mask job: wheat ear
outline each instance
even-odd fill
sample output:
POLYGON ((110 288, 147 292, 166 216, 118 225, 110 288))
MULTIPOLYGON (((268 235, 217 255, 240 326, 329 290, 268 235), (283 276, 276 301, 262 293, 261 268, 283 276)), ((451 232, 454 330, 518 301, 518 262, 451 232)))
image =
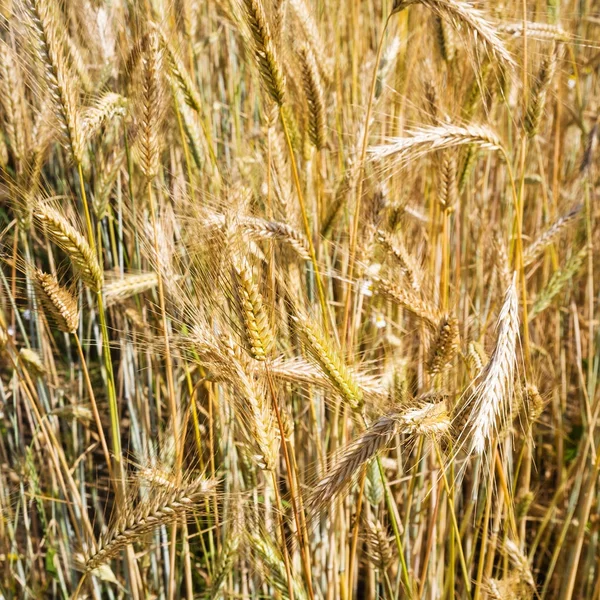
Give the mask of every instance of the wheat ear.
POLYGON ((372 159, 376 161, 393 158, 395 165, 404 166, 409 160, 436 150, 442 150, 464 145, 476 145, 481 148, 491 150, 502 151, 502 143, 498 136, 487 126, 479 125, 458 126, 448 124, 439 126, 428 126, 414 129, 410 131, 408 136, 402 137, 389 138, 386 144, 368 147, 368 151, 372 159))
POLYGON ((143 536, 161 526, 181 520, 189 513, 199 506, 200 500, 215 492, 216 481, 200 477, 192 481, 180 484, 174 488, 168 487, 155 487, 146 499, 142 500, 132 509, 120 514, 106 535, 102 536, 93 552, 87 556, 84 568, 85 572, 92 572, 115 556, 124 547, 137 541, 143 536))
POLYGON ((237 302, 242 323, 244 327, 244 338, 250 353, 256 360, 263 361, 270 355, 274 346, 274 339, 267 314, 260 291, 254 281, 251 266, 244 257, 233 257, 232 262, 232 268, 234 283, 234 292, 237 302))
POLYGON ((77 330, 79 323, 79 310, 77 301, 70 291, 60 285, 55 277, 49 273, 45 273, 38 269, 33 269, 33 280, 36 287, 38 297, 41 301, 47 313, 54 321, 59 330, 68 333, 72 333, 77 330))
POLYGON ((106 282, 103 289, 107 307, 122 302, 131 297, 156 287, 158 279, 155 272, 139 273, 126 274, 122 277, 118 276, 106 282))
POLYGON ((431 10, 440 17, 451 22, 455 26, 463 27, 472 34, 474 38, 481 40, 491 54, 509 67, 515 67, 515 62, 505 46, 503 41, 497 34, 497 28, 486 19, 481 11, 477 10, 472 4, 459 0, 394 0, 392 13, 398 12, 413 4, 420 4, 431 10))
POLYGON ((56 111, 66 145, 71 150, 75 163, 81 163, 83 158, 83 139, 80 125, 79 106, 78 97, 72 76, 67 67, 64 54, 64 43, 59 36, 55 17, 50 0, 25 0, 23 4, 27 15, 31 33, 31 39, 37 56, 43 67, 43 74, 53 106, 56 111))
POLYGON ((310 140, 317 150, 323 149, 326 143, 324 95, 315 59, 309 47, 303 47, 300 52, 300 58, 302 70, 302 81, 305 95, 308 107, 308 131, 310 140))
POLYGON ((470 453, 479 454, 483 453, 494 432, 499 420, 505 421, 507 411, 509 410, 514 387, 514 373, 516 365, 516 356, 519 321, 516 283, 513 276, 513 281, 506 292, 497 323, 497 341, 492 355, 481 376, 481 381, 474 391, 468 403, 472 408, 468 418, 465 432, 470 453))
POLYGON ((73 266, 82 279, 92 290, 97 291, 101 290, 103 282, 103 273, 95 254, 83 236, 56 210, 45 204, 38 204, 33 211, 33 216, 39 225, 43 227, 48 237, 68 255, 73 266))
POLYGON ((246 21, 249 28, 253 42, 255 55, 263 82, 267 91, 275 103, 280 107, 284 104, 285 94, 285 84, 281 66, 271 34, 262 0, 242 0, 246 21))
POLYGON ((587 254, 587 249, 583 248, 580 252, 572 255, 562 269, 555 272, 546 286, 540 292, 537 297, 529 314, 529 320, 534 318, 549 307, 554 299, 579 271, 583 265, 587 254))
POLYGON ((316 363, 353 410, 360 410, 363 404, 363 394, 353 375, 337 352, 333 349, 325 338, 309 323, 308 319, 295 316, 294 320, 298 325, 309 355, 316 363))
POLYGON ((523 262, 525 266, 531 265, 554 240, 569 226, 576 220, 580 213, 583 205, 579 205, 557 220, 537 237, 523 252, 523 262))
POLYGON ((529 100, 527 105, 524 123, 525 129, 529 137, 533 137, 538 131, 546 103, 546 99, 556 68, 558 60, 560 44, 557 44, 550 56, 543 59, 538 74, 531 88, 529 100))

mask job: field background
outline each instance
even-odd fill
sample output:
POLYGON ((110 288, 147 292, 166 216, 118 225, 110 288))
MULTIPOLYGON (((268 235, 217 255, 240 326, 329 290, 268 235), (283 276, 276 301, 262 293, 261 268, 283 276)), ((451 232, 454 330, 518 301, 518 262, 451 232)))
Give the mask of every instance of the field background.
POLYGON ((600 99, 600 6, 590 0, 474 2, 459 0, 0 0, 0 598, 321 599, 600 599, 599 411, 598 158, 600 99))

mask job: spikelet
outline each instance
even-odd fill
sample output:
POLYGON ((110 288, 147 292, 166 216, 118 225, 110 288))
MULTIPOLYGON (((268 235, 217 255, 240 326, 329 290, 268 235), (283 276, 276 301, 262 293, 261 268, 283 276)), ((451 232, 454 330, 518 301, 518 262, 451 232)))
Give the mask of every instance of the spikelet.
POLYGON ((262 0, 239 0, 243 3, 246 21, 250 31, 253 42, 255 55, 260 73, 266 90, 277 105, 281 107, 284 103, 285 95, 285 82, 270 30, 262 0))
POLYGON ((437 334, 431 345, 427 366, 429 373, 433 375, 441 372, 450 366, 458 350, 459 344, 459 333, 458 322, 456 318, 449 316, 444 316, 440 322, 437 334))
POLYGON ((470 376, 473 379, 479 375, 483 370, 488 361, 488 358, 483 348, 479 343, 473 342, 469 342, 468 349, 466 357, 466 361, 470 376))
POLYGON ((271 354, 274 346, 274 340, 266 310, 258 287, 254 281, 251 267, 244 257, 237 256, 232 258, 232 268, 234 283, 234 291, 238 305, 240 316, 244 329, 244 339, 250 353, 256 360, 263 361, 271 354))
POLYGON ((579 205, 560 218, 538 236, 523 252, 523 258, 524 266, 530 266, 552 242, 569 226, 578 218, 583 205, 579 205))
MULTIPOLYGON (((530 38, 544 41, 565 42, 569 41, 569 35, 561 26, 543 23, 531 22, 526 22, 527 37, 530 38)), ((502 23, 498 25, 498 31, 509 35, 515 38, 520 38, 523 34, 523 21, 519 21, 514 23, 502 23)))
POLYGON ((440 206, 443 211, 448 211, 454 208, 457 200, 457 183, 456 178, 457 172, 455 156, 451 153, 444 153, 441 163, 439 192, 438 199, 440 206))
POLYGON ((501 288, 505 290, 510 284, 511 277, 508 254, 502 235, 499 231, 496 231, 492 241, 492 248, 494 260, 494 264, 498 277, 501 288))
POLYGON ((441 16, 435 15, 434 20, 436 33, 436 37, 440 51, 440 53, 444 61, 449 62, 453 61, 456 54, 456 46, 453 32, 446 21, 441 16))
POLYGON ((33 269, 32 274, 38 297, 47 312, 48 316, 51 316, 59 330, 68 333, 72 333, 76 331, 79 324, 79 310, 76 298, 65 288, 60 286, 56 278, 49 273, 45 273, 38 269, 33 269))
POLYGON ((79 101, 72 76, 67 67, 64 54, 64 42, 59 36, 55 17, 50 3, 45 0, 24 0, 23 5, 27 16, 32 42, 37 56, 43 67, 43 73, 53 107, 58 117, 64 142, 71 152, 76 163, 81 163, 83 159, 83 143, 79 111, 79 101))
POLYGON ((497 341, 492 355, 481 376, 481 381, 472 394, 467 404, 472 406, 466 428, 466 442, 469 446, 469 453, 478 454, 483 453, 499 421, 506 422, 506 413, 509 409, 512 397, 514 385, 514 373, 516 365, 516 351, 519 321, 518 312, 518 303, 515 277, 507 290, 497 323, 497 341))
POLYGON ((538 131, 540 123, 545 107, 547 94, 552 81, 558 60, 559 51, 560 45, 556 45, 551 55, 543 59, 537 76, 531 88, 524 121, 524 127, 529 137, 535 136, 538 131))
POLYGON ((325 119, 325 108, 323 92, 314 56, 307 46, 301 49, 299 54, 302 68, 302 81, 307 102, 308 108, 308 131, 311 142, 317 150, 324 149, 326 142, 325 119))
POLYGON ((102 288, 103 280, 103 273, 95 254, 85 239, 58 211, 46 204, 39 203, 34 207, 33 216, 36 221, 44 230, 49 239, 63 250, 68 256, 74 268, 86 284, 94 291, 98 291, 102 288))
POLYGON ((202 113, 202 104, 200 96, 178 53, 174 50, 167 37, 164 31, 160 30, 159 32, 162 45, 166 54, 170 77, 174 81, 181 92, 187 105, 198 113, 202 113))
POLYGON ((534 318, 549 307, 554 299, 562 290, 577 274, 583 265, 587 254, 587 249, 583 248, 580 252, 572 255, 562 269, 557 270, 552 276, 546 287, 541 290, 537 296, 529 315, 530 320, 534 318))
POLYGON ((516 543, 507 538, 504 542, 504 549, 511 562, 514 566, 522 581, 524 582, 532 588, 535 588, 535 584, 527 556, 525 556, 516 543))
POLYGON ((486 20, 481 12, 469 3, 461 0, 394 0, 392 14, 400 11, 411 5, 420 4, 432 10, 434 14, 450 22, 456 27, 462 27, 476 39, 480 40, 485 46, 488 51, 507 66, 514 67, 515 63, 500 37, 496 34, 497 28, 486 20))
POLYGON ((106 215, 108 210, 110 196, 120 171, 125 162, 126 156, 126 152, 122 149, 118 147, 108 159, 102 161, 102 168, 99 169, 99 174, 95 181, 93 200, 92 204, 94 213, 99 220, 103 219, 106 215))
POLYGON ((535 423, 540 417, 544 409, 544 401, 539 392, 537 386, 531 383, 527 383, 523 390, 523 399, 526 412, 527 410, 528 421, 531 423, 535 423))
POLYGON ((371 505, 374 508, 380 505, 384 498, 385 491, 384 488, 379 471, 377 460, 373 459, 369 463, 367 469, 367 476, 365 486, 365 496, 371 505))
POLYGON ((393 164, 397 166, 405 166, 409 160, 436 150, 443 150, 465 145, 476 145, 480 148, 495 151, 502 151, 502 143, 498 136, 487 126, 477 125, 459 126, 446 124, 439 126, 428 126, 414 129, 410 131, 408 136, 402 137, 393 137, 388 139, 387 143, 369 147, 368 151, 372 159, 376 161, 387 159, 393 159, 393 164))
POLYGON ((202 476, 195 479, 178 484, 174 489, 162 486, 156 487, 148 494, 147 498, 138 502, 136 506, 123 512, 119 511, 116 520, 109 529, 107 533, 101 537, 96 547, 86 558, 84 568, 85 572, 92 572, 118 554, 124 547, 137 541, 143 536, 163 525, 169 524, 183 519, 190 513, 200 507, 200 500, 215 492, 216 482, 202 476))
POLYGON ((160 165, 161 139, 160 131, 162 118, 163 86, 162 73, 163 51, 157 31, 152 31, 146 36, 142 61, 141 94, 139 104, 139 130, 137 138, 140 168, 145 177, 149 180, 153 179, 158 173, 160 165))
POLYGON ((298 324, 300 332, 305 342, 307 351, 333 385, 353 410, 360 410, 363 404, 363 394, 353 375, 339 355, 312 325, 304 318, 296 316, 292 319, 298 324))
POLYGON ((147 273, 131 273, 120 276, 115 276, 106 282, 103 290, 105 297, 106 305, 109 306, 122 302, 131 297, 156 287, 158 283, 158 278, 155 272, 147 273))

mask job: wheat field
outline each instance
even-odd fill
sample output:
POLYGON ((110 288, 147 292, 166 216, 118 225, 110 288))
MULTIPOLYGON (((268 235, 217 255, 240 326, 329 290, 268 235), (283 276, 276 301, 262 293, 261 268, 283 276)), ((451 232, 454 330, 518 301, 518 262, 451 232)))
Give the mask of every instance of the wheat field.
POLYGON ((600 4, 581 0, 0 0, 0 599, 122 599, 451 600, 600 599, 600 297, 599 274, 600 4))

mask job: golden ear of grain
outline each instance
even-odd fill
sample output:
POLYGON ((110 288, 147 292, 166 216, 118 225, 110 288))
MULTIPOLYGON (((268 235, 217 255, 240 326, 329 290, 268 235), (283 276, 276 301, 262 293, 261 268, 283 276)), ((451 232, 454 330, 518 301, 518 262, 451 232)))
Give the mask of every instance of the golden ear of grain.
POLYGON ((379 519, 372 519, 374 520, 365 519, 365 539, 368 550, 367 556, 371 562, 375 565, 375 567, 384 571, 392 564, 394 556, 390 542, 390 537, 379 519))
POLYGON ((450 22, 455 26, 462 27, 476 39, 482 42, 491 54, 509 67, 516 67, 515 62, 505 46, 503 41, 497 34, 497 28, 488 21, 481 12, 470 3, 460 0, 394 0, 392 14, 399 12, 411 5, 419 4, 426 7, 439 17, 450 22))
POLYGON ((122 116, 126 114, 127 104, 127 100, 121 95, 111 92, 107 92, 96 100, 94 104, 83 111, 81 121, 82 135, 84 142, 89 142, 102 126, 105 123, 110 121, 116 116, 122 116))
POLYGON ((536 79, 535 79, 530 91, 530 95, 526 110, 524 121, 525 130, 530 138, 535 136, 538 131, 546 103, 546 99, 556 68, 559 56, 560 48, 560 44, 556 44, 554 49, 550 56, 543 59, 536 79))
POLYGON ((432 331, 436 331, 441 317, 440 312, 421 297, 407 288, 394 285, 390 282, 382 278, 378 277, 374 279, 374 292, 386 298, 402 307, 424 322, 432 331))
POLYGON ((131 297, 156 287, 158 283, 158 278, 155 272, 147 273, 132 273, 122 276, 113 276, 104 286, 103 290, 107 307, 121 302, 131 297))
POLYGON ((137 139, 140 167, 145 177, 149 180, 153 179, 159 172, 161 147, 162 141, 161 128, 163 113, 164 88, 163 83, 163 48, 157 31, 152 29, 145 39, 142 57, 142 69, 141 86, 138 110, 139 128, 137 139))
POLYGON ((240 317, 244 326, 245 340, 251 355, 257 360, 264 361, 272 352, 274 345, 274 339, 262 297, 254 281, 251 267, 246 259, 238 256, 232 258, 232 269, 234 281, 234 291, 239 307, 240 317))
POLYGON ((46 204, 38 203, 33 210, 33 216, 35 220, 44 230, 49 239, 62 249, 69 257, 74 268, 86 284, 94 291, 100 291, 103 284, 103 273, 95 254, 85 239, 58 211, 46 204))
POLYGON ((440 322, 437 334, 431 345, 427 366, 429 373, 433 375, 441 372, 450 366, 459 348, 459 333, 458 322, 456 318, 449 316, 444 316, 440 322))
POLYGON ((587 254, 587 248, 583 248, 580 252, 573 254, 566 263, 562 269, 555 271, 547 285, 540 291, 529 314, 529 320, 533 319, 551 305, 553 300, 574 277, 576 276, 583 265, 587 254))
POLYGON ((307 319, 294 315, 293 320, 298 324, 300 333, 304 339, 309 356, 314 360, 348 404, 355 411, 360 410, 363 404, 363 394, 353 375, 344 362, 327 341, 307 319))
POLYGON ((583 205, 579 205, 561 217, 539 235, 523 252, 523 258, 524 266, 528 266, 532 264, 553 241, 569 226, 577 219, 581 212, 583 205))
POLYGON ((497 323, 497 341, 492 355, 481 376, 481 381, 475 389, 468 402, 471 408, 465 429, 460 436, 468 445, 470 454, 483 454, 496 428, 506 421, 513 393, 519 321, 516 284, 513 276, 513 281, 507 290, 497 323))
POLYGON ((307 102, 308 108, 308 112, 309 138, 317 150, 324 149, 326 142, 325 119, 325 108, 323 92, 314 56, 308 47, 303 47, 299 53, 302 70, 302 81, 307 102))
POLYGON ((280 107, 284 104, 285 96, 285 83, 280 62, 277 55, 275 45, 270 30, 262 0, 239 0, 243 3, 245 19, 252 37, 254 48, 254 53, 263 82, 267 91, 275 103, 280 107))
MULTIPOLYGON (((25 113, 22 109, 22 99, 24 95, 22 76, 12 49, 8 44, 0 39, 0 106, 2 106, 6 133, 12 152, 17 159, 24 159, 26 155, 25 113)), ((4 163, 8 162, 8 157, 4 163)), ((1 141, 4 137, 0 136, 1 141)))
POLYGON ((421 288, 421 274, 414 258, 411 256, 402 240, 396 238, 394 241, 390 235, 383 231, 379 230, 376 234, 376 240, 399 265, 403 273, 407 278, 411 286, 415 293, 419 292, 421 288))
POLYGON ((36 376, 43 376, 47 370, 41 357, 37 352, 31 349, 27 348, 22 348, 19 352, 19 358, 26 366, 36 376))
POLYGON ((48 315, 52 318, 59 330, 68 333, 72 333, 77 330, 79 323, 79 308, 76 298, 65 288, 60 285, 55 277, 49 273, 45 273, 38 269, 34 269, 32 275, 38 293, 38 297, 45 309, 48 315))
POLYGON ((74 81, 67 67, 64 52, 64 40, 59 34, 53 7, 50 0, 24 0, 23 4, 31 33, 31 41, 37 56, 43 68, 43 74, 53 106, 58 118, 65 143, 70 150, 76 163, 80 164, 83 160, 83 141, 79 111, 79 101, 74 81))
POLYGON ((216 481, 207 479, 202 476, 192 480, 179 483, 174 487, 154 486, 152 492, 148 494, 146 499, 138 501, 134 508, 123 512, 119 512, 115 521, 104 536, 102 536, 94 549, 86 558, 84 568, 85 572, 92 572, 107 562, 117 554, 126 546, 139 541, 141 537, 153 531, 160 526, 182 520, 193 511, 200 509, 202 499, 215 493, 216 481))

